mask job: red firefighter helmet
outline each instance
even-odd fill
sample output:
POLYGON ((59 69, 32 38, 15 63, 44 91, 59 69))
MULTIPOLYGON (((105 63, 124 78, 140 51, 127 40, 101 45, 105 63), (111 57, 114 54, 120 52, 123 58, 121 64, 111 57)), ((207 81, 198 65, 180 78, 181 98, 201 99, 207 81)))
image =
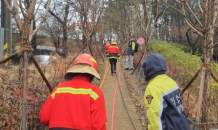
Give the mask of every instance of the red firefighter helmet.
POLYGON ((90 55, 86 53, 85 53, 81 55, 75 60, 74 65, 79 64, 87 64, 94 68, 98 73, 98 65, 95 59, 93 59, 95 58, 90 55))
POLYGON ((88 73, 94 76, 99 79, 100 79, 100 76, 98 72, 98 65, 95 59, 90 55, 86 53, 85 53, 81 55, 75 60, 75 61, 72 67, 66 72, 65 76, 64 76, 66 80, 69 80, 74 76, 71 74, 76 73, 88 73))
POLYGON ((118 42, 114 39, 113 39, 111 44, 116 45, 117 43, 118 42))

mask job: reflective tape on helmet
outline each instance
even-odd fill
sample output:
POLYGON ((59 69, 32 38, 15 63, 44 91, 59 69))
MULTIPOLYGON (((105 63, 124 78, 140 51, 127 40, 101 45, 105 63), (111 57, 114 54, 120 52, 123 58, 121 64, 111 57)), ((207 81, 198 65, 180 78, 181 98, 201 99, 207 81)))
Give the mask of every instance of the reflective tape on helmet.
POLYGON ((95 59, 93 58, 90 59, 90 60, 96 63, 97 63, 95 59))

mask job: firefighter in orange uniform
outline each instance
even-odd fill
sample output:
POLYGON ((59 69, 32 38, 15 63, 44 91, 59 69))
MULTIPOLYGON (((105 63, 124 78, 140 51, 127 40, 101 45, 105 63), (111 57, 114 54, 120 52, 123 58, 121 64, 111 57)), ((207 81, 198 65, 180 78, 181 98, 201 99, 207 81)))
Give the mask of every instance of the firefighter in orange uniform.
POLYGON ((100 79, 100 76, 98 72, 98 66, 96 60, 90 55, 85 53, 79 56, 74 63, 73 67, 69 69, 66 73, 64 77, 65 77, 66 82, 60 83, 53 91, 47 99, 43 105, 39 114, 40 122, 49 127, 49 130, 106 130, 106 124, 105 124, 107 120, 106 113, 105 101, 104 96, 101 90, 96 86, 90 83, 94 77, 100 79))
POLYGON ((111 44, 108 49, 107 52, 107 56, 110 62, 111 68, 111 75, 116 74, 116 66, 117 60, 120 56, 120 51, 117 45, 117 41, 115 40, 116 39, 112 40, 111 44))
POLYGON ((110 45, 110 41, 108 40, 106 43, 105 47, 104 48, 105 51, 107 56, 107 51, 110 45))

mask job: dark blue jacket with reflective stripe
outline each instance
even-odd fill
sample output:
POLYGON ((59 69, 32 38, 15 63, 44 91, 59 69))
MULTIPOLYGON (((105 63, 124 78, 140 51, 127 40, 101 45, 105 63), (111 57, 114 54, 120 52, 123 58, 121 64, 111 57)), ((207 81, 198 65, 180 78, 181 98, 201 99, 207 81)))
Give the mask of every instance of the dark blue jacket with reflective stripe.
POLYGON ((165 74, 166 70, 166 63, 163 57, 159 54, 151 54, 147 56, 142 65, 143 70, 147 80, 148 84, 145 91, 144 100, 145 105, 147 113, 148 120, 148 130, 190 130, 190 127, 186 116, 185 113, 180 96, 180 90, 176 82, 169 77, 165 74))

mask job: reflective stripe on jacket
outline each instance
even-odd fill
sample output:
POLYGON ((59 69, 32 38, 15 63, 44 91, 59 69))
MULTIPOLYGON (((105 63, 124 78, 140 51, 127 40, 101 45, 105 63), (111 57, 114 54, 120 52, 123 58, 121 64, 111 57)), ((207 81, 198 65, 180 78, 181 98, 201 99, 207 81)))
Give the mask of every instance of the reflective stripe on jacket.
POLYGON ((175 81, 174 81, 165 74, 161 74, 152 79, 148 82, 148 86, 146 88, 144 99, 147 112, 148 122, 148 130, 190 130, 190 127, 186 117, 180 96, 180 91, 178 86, 175 81))
POLYGON ((119 48, 115 45, 110 45, 107 52, 107 57, 109 57, 109 59, 118 59, 116 58, 120 57, 120 53, 119 48))
POLYGON ((79 76, 75 76, 70 80, 60 84, 56 87, 48 98, 43 105, 40 112, 39 116, 41 123, 45 124, 46 125, 50 127, 48 128, 63 128, 76 129, 97 130, 106 130, 106 126, 105 124, 107 120, 106 115, 106 110, 105 105, 104 96, 102 92, 98 87, 94 85, 89 82, 89 78, 81 75, 79 76))

